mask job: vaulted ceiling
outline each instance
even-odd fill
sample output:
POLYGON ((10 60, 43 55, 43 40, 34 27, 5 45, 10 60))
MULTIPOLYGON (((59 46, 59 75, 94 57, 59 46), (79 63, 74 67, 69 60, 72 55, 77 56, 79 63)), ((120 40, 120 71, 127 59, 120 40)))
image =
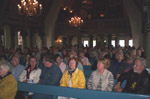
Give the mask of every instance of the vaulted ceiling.
MULTIPOLYGON (((126 10, 124 8, 122 2, 122 0, 63 0, 58 18, 58 22, 68 22, 68 19, 75 15, 81 16, 85 21, 92 20, 111 19, 115 18, 119 18, 127 16, 126 10), (104 17, 100 17, 100 14, 104 14, 104 17), (72 9, 72 13, 68 12, 72 9), (66 8, 66 10, 63 9, 66 8)), ((44 21, 52 4, 52 2, 55 0, 37 0, 42 4, 43 8, 42 14, 41 16, 37 16, 29 17, 26 19, 25 16, 19 15, 18 12, 17 4, 20 3, 21 0, 1 0, 0 7, 0 26, 4 24, 15 25, 19 26, 23 26, 26 20, 29 26, 30 27, 36 28, 41 27, 44 21), (30 21, 27 21, 28 20, 30 21)), ((135 3, 141 12, 142 14, 144 0, 134 0, 135 3)))

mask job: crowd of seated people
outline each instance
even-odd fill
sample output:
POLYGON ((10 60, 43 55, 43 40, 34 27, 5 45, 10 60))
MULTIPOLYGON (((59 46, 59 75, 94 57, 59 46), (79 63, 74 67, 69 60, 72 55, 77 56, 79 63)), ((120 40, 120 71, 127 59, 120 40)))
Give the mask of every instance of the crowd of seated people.
MULTIPOLYGON (((86 88, 92 90, 110 91, 123 92, 143 94, 150 94, 150 76, 145 68, 147 66, 144 57, 144 51, 142 47, 136 49, 133 47, 127 47, 123 48, 119 47, 113 48, 112 46, 108 47, 94 47, 96 48, 82 47, 78 48, 77 46, 73 46, 69 48, 63 48, 51 47, 49 48, 43 47, 40 51, 37 47, 33 48, 25 48, 22 53, 21 49, 13 49, 15 48, 7 49, 1 49, 0 56, 0 62, 6 61, 9 63, 9 67, 8 71, 14 76, 15 80, 20 82, 40 84, 66 87, 75 88, 82 88, 80 89, 86 88), (92 73, 86 82, 84 71, 84 65, 90 65, 92 73), (125 80, 127 80, 127 83, 124 89, 120 88, 121 83, 125 80), (114 84, 114 80, 117 80, 117 85, 114 84)), ((32 96, 28 98, 37 99, 52 99, 54 96, 32 93, 32 96)), ((17 94, 21 94, 27 98, 25 93, 16 92, 17 94)), ((1 83, 1 79, 4 79, 5 76, 0 75, 0 85, 1 83)), ((17 96, 16 94, 16 99, 20 99, 17 96)), ((59 96, 59 98, 67 98, 63 97, 59 96)))

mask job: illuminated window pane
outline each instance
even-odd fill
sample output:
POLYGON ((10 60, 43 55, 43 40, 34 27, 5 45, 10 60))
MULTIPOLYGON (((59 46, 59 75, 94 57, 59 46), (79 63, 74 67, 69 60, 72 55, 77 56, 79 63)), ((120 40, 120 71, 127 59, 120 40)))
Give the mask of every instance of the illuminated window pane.
POLYGON ((96 40, 93 40, 93 47, 97 46, 96 45, 96 40))
POLYGON ((115 46, 115 40, 111 40, 111 46, 112 44, 114 48, 115 46))
POLYGON ((18 45, 22 45, 22 36, 20 35, 20 31, 18 31, 18 45))
POLYGON ((89 46, 88 43, 89 43, 88 40, 84 40, 84 47, 89 46))
POLYGON ((125 40, 119 40, 119 44, 121 47, 125 47, 125 40))
POLYGON ((129 40, 129 46, 133 47, 133 40, 129 40))

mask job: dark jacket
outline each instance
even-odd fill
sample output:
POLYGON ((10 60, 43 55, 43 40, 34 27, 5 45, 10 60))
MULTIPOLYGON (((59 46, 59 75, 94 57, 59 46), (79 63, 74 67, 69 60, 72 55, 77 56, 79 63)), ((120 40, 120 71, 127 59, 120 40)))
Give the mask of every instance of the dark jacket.
POLYGON ((125 62, 123 62, 123 63, 119 65, 118 69, 117 74, 121 74, 125 72, 127 72, 132 69, 133 69, 134 64, 132 63, 133 64, 129 64, 125 62))
POLYGON ((131 93, 144 94, 149 94, 150 82, 150 76, 147 71, 147 70, 144 69, 142 73, 140 74, 135 73, 132 68, 129 72, 124 73, 121 75, 120 76, 118 80, 118 82, 122 82, 121 83, 125 80, 127 81, 125 88, 124 87, 123 92, 131 93))
POLYGON ((40 78, 40 82, 38 83, 45 85, 52 85, 59 86, 59 83, 62 76, 62 73, 59 67, 54 63, 53 64, 50 68, 46 68, 44 67, 42 71, 42 73, 40 78))
MULTIPOLYGON (((62 76, 62 73, 58 66, 54 63, 53 64, 50 68, 47 68, 43 67, 42 72, 40 79, 39 85, 40 84, 46 85, 59 86, 59 83, 62 76)), ((32 95, 32 99, 53 99, 53 96, 52 95, 48 95, 35 93, 36 94, 32 95)))
POLYGON ((123 64, 126 63, 122 60, 123 61, 119 62, 116 60, 117 61, 113 61, 108 69, 110 71, 111 71, 115 79, 116 79, 116 75, 119 71, 119 67, 123 64))

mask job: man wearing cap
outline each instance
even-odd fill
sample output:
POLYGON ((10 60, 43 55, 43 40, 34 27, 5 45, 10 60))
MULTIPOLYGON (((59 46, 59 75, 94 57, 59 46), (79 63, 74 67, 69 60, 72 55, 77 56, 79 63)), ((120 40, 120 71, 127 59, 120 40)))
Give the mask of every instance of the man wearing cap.
POLYGON ((146 60, 143 58, 138 58, 135 60, 134 67, 134 68, 128 72, 121 74, 115 87, 114 88, 115 91, 120 92, 134 93, 141 94, 149 94, 150 88, 150 76, 145 68, 146 66, 146 60), (125 80, 127 81, 125 88, 120 88, 120 84, 125 80))

